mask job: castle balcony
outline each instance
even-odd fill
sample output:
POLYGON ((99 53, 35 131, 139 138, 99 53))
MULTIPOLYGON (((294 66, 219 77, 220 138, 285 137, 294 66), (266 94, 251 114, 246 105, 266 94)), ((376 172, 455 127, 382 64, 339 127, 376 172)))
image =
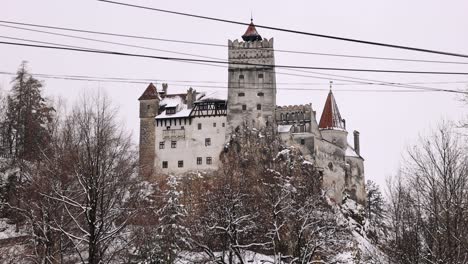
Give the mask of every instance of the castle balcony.
POLYGON ((163 139, 185 139, 185 129, 170 129, 168 130, 163 130, 163 139))

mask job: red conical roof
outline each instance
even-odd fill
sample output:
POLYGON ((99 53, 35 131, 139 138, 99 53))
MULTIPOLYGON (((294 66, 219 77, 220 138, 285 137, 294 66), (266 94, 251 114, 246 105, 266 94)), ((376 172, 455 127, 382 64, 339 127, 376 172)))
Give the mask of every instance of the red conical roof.
POLYGON ((140 97, 138 100, 144 100, 159 99, 159 94, 158 94, 156 86, 152 83, 150 83, 144 92, 140 97))
POLYGON ((345 129, 344 121, 341 117, 337 104, 333 95, 332 91, 330 90, 324 107, 320 121, 319 126, 320 129, 345 129))
POLYGON ((246 41, 251 41, 262 40, 262 38, 257 31, 254 24, 253 25, 253 21, 251 18, 251 22, 246 31, 242 37, 243 40, 246 41))

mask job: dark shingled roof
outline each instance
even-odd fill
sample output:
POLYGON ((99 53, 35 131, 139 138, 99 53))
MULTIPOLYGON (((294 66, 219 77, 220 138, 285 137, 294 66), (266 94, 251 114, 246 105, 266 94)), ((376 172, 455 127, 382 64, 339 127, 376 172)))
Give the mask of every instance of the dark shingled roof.
POLYGON ((344 123, 342 118, 341 117, 337 104, 333 95, 332 91, 330 90, 324 107, 320 121, 319 126, 320 129, 345 129, 344 123))
POLYGON ((262 40, 262 38, 257 31, 254 24, 252 19, 251 22, 246 31, 242 37, 243 40, 246 41, 251 41, 262 40))
POLYGON ((152 83, 150 83, 144 92, 140 97, 138 100, 144 100, 159 99, 159 94, 158 94, 156 86, 152 83))

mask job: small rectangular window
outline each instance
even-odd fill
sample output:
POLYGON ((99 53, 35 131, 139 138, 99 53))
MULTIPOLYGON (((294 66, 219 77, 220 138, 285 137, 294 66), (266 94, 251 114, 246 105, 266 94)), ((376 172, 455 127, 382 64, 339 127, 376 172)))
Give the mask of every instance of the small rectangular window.
POLYGON ((261 79, 263 79, 264 75, 262 74, 258 74, 258 78, 261 79))
POLYGON ((222 127, 225 127, 225 123, 222 123, 222 127))
POLYGON ((305 145, 305 139, 302 138, 300 141, 301 146, 302 145, 305 145))
POLYGON ((259 92, 258 91, 257 96, 262 97, 264 96, 264 93, 263 92, 259 92))
POLYGON ((147 105, 147 109, 150 109, 151 106, 149 105, 147 105))
POLYGON ((175 107, 171 107, 166 109, 166 114, 175 114, 176 112, 176 108, 175 107))
POLYGON ((257 110, 261 110, 261 104, 257 104, 257 110))
POLYGON ((216 127, 216 123, 213 123, 213 127, 216 127))
POLYGON ((206 159, 206 163, 207 165, 211 165, 212 163, 212 157, 207 157, 206 159))
POLYGON ((247 106, 246 105, 242 105, 242 110, 246 110, 247 108, 247 106))
POLYGON ((178 163, 178 167, 181 168, 183 167, 183 160, 179 160, 178 163))
POLYGON ((239 93, 238 94, 239 97, 244 97, 245 95, 245 93, 243 92, 241 92, 239 93))
POLYGON ((210 146, 211 144, 211 138, 205 138, 205 146, 210 146))
POLYGON ((202 157, 197 157, 197 165, 201 165, 202 163, 202 157))
POLYGON ((159 149, 164 149, 165 147, 165 142, 163 141, 159 143, 159 149))
POLYGON ((202 124, 200 123, 198 123, 198 130, 201 130, 202 128, 202 124))
POLYGON ((244 79, 244 75, 240 74, 242 75, 239 75, 239 79, 244 79))
POLYGON ((177 142, 178 141, 171 141, 171 148, 176 148, 177 142))
POLYGON ((167 161, 163 161, 162 164, 162 168, 168 168, 168 162, 167 161))

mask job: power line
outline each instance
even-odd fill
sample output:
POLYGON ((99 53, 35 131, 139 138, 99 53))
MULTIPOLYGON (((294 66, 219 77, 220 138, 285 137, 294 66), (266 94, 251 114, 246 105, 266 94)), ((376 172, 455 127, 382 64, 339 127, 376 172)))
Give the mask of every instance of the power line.
MULTIPOLYGON (((468 58, 468 55, 456 53, 441 51, 398 45, 370 41, 350 38, 349 38, 313 33, 296 30, 260 25, 255 25, 256 27, 296 34, 311 36, 344 41, 357 43, 377 46, 400 49, 429 53, 450 56, 468 58)), ((149 7, 125 3, 107 0, 98 0, 98 1, 112 4, 136 8, 166 13, 183 16, 191 17, 208 20, 227 23, 248 26, 249 23, 242 22, 218 18, 198 15, 187 13, 168 10, 149 7)))
MULTIPOLYGON (((392 83, 388 82, 380 83, 378 85, 390 86, 394 87, 410 89, 429 90, 437 91, 454 92, 458 92, 456 91, 447 89, 443 89, 420 86, 401 84, 392 83)), ((315 73, 317 74, 329 76, 349 78, 354 79, 367 81, 366 82, 358 81, 350 81, 359 84, 368 84, 368 79, 357 78, 339 75, 333 74, 315 73)), ((277 71, 277 74, 293 76, 307 77, 309 78, 322 79, 329 80, 329 78, 307 75, 302 75, 280 72, 277 71)), ((199 64, 208 66, 217 67, 228 68, 224 65, 215 65, 207 63, 195 62, 191 62, 183 61, 183 63, 188 63, 199 64)), ((38 41, 32 40, 15 38, 23 41, 34 42, 42 42, 38 41)), ((290 69, 292 71, 296 71, 310 73, 310 71, 305 71, 290 69)), ((334 80, 349 82, 349 80, 346 80, 334 78, 334 80)), ((61 46, 70 46, 68 45, 64 45, 60 44, 52 43, 53 44, 61 46)), ((372 81, 379 82, 381 81, 375 80, 369 80, 372 81)), ((77 46, 72 46, 75 47, 77 46)), ((80 48, 82 47, 77 47, 80 48)))
MULTIPOLYGON (((52 75, 36 74, 32 73, 31 75, 36 76, 47 79, 55 79, 75 81, 105 82, 114 83, 144 84, 147 84, 147 82, 139 81, 117 80, 113 80, 92 78, 85 78, 71 77, 60 75, 52 75)), ((426 92, 440 92, 442 91, 420 90, 397 90, 385 89, 387 90, 379 89, 334 89, 335 91, 344 92, 366 92, 403 93, 426 92)), ((306 91, 329 91, 329 88, 307 88, 285 87, 280 87, 276 90, 283 90, 306 91)), ((207 88, 212 89, 221 89, 226 90, 229 88, 227 86, 213 85, 200 85, 196 84, 198 85, 193 85, 193 87, 207 88)), ((239 87, 233 89, 246 90, 259 90, 272 87, 267 85, 263 87, 239 87)), ((187 87, 187 84, 179 84, 176 82, 166 82, 172 86, 187 87)), ((0 72, 1 75, 17 75, 14 73, 0 72)))
MULTIPOLYGON (((53 77, 68 78, 72 79, 81 80, 81 79, 91 81, 95 80, 97 81, 118 82, 137 83, 148 84, 148 82, 163 83, 163 82, 174 83, 179 83, 183 84, 187 86, 191 85, 206 84, 227 84, 230 82, 224 81, 198 80, 175 80, 171 79, 149 78, 134 78, 112 77, 97 76, 83 75, 58 75, 54 74, 34 73, 33 75, 45 78, 53 77)), ((296 85, 301 86, 305 85, 310 86, 327 86, 330 84, 327 82, 276 82, 277 85, 296 85)), ((425 84, 468 84, 468 81, 450 81, 448 82, 421 82, 399 83, 392 83, 397 85, 425 84)), ((338 83, 334 82, 333 86, 367 85, 378 85, 387 84, 384 82, 366 82, 358 83, 354 82, 344 83, 338 83)), ((13 72, 0 71, 0 74, 5 75, 17 75, 13 72)), ((244 82, 244 84, 259 84, 254 82, 244 82)), ((263 83, 267 85, 273 84, 268 82, 263 83)))
MULTIPOLYGON (((227 45, 214 43, 200 42, 182 40, 178 40, 162 38, 156 38, 144 36, 133 35, 114 33, 95 31, 78 29, 62 27, 42 25, 10 21, 0 20, 0 23, 26 26, 44 28, 74 32, 92 34, 120 37, 139 39, 157 41, 196 45, 227 48, 227 45)), ((455 64, 466 65, 468 62, 451 61, 429 60, 415 59, 395 58, 389 57, 367 56, 344 54, 323 53, 306 51, 300 51, 279 49, 275 49, 275 52, 295 54, 325 56, 349 58, 396 61, 415 62, 449 64, 455 64)), ((25 30, 47 33, 47 34, 64 35, 59 33, 43 31, 4 25, 0 25, 1 26, 15 28, 25 30)), ((78 38, 78 36, 73 36, 78 38)))
MULTIPOLYGON (((118 83, 143 84, 147 84, 149 81, 158 83, 159 82, 165 82, 170 84, 174 86, 179 86, 184 87, 191 86, 205 88, 216 88, 227 89, 227 86, 211 85, 200 85, 195 82, 191 81, 168 80, 148 79, 135 79, 127 78, 105 77, 82 76, 78 75, 58 75, 35 73, 33 75, 48 79, 56 79, 69 80, 80 81, 103 82, 118 83), (178 84, 182 82, 183 84, 178 84)), ((415 89, 409 90, 398 90, 366 89, 334 89, 337 91, 345 91, 368 92, 436 92, 445 92, 445 90, 419 90, 415 89)), ((278 90, 295 90, 299 91, 303 90, 322 91, 328 91, 328 89, 316 88, 308 88, 286 87, 279 87, 278 90)), ((246 87, 234 88, 235 89, 262 89, 270 87, 268 83, 267 85, 261 88, 250 87, 246 87)), ((7 72, 0 72, 0 74, 5 75, 9 75, 13 76, 17 73, 7 72)), ((222 81, 217 83, 223 83, 222 81)))
POLYGON ((13 26, 4 25, 0 24, 0 26, 5 27, 12 28, 29 31, 33 32, 37 32, 47 34, 66 37, 77 39, 85 40, 102 43, 111 44, 129 47, 135 48, 139 48, 149 50, 164 52, 182 55, 184 55, 203 58, 214 59, 218 59, 218 58, 206 56, 197 55, 188 53, 172 51, 170 50, 160 49, 149 47, 138 45, 127 44, 119 42, 109 41, 91 38, 77 36, 65 34, 39 30, 25 28, 13 26))
POLYGON ((91 53, 98 53, 103 54, 124 56, 148 58, 171 61, 187 62, 197 62, 219 64, 247 65, 252 66, 276 68, 299 69, 328 70, 326 71, 343 71, 364 72, 387 73, 410 74, 426 74, 449 75, 468 75, 468 72, 451 72, 429 71, 418 71, 396 70, 367 69, 349 68, 320 67, 288 65, 273 65, 252 63, 240 62, 231 62, 208 60, 195 59, 171 57, 147 55, 141 54, 128 53, 112 51, 95 50, 81 49, 66 47, 49 46, 10 42, 1 41, 0 44, 18 46, 32 47, 50 49, 66 50, 71 51, 91 53))
MULTIPOLYGON (((371 82, 376 82, 375 85, 391 86, 411 89, 430 90, 438 91, 453 92, 457 93, 458 91, 449 89, 435 88, 417 85, 411 84, 406 84, 391 82, 383 81, 379 80, 362 78, 356 77, 347 76, 343 75, 331 74, 315 72, 305 70, 291 69, 286 69, 286 70, 298 72, 311 73, 327 76, 346 78, 354 80, 359 80, 353 82, 360 84, 365 84, 371 82)), ((343 81, 343 79, 339 79, 333 78, 337 80, 343 81)), ((323 76, 322 79, 330 79, 328 78, 323 78, 323 76)), ((317 78, 321 78, 321 77, 315 77, 317 78)), ((351 80, 347 80, 345 81, 349 81, 351 80)))

